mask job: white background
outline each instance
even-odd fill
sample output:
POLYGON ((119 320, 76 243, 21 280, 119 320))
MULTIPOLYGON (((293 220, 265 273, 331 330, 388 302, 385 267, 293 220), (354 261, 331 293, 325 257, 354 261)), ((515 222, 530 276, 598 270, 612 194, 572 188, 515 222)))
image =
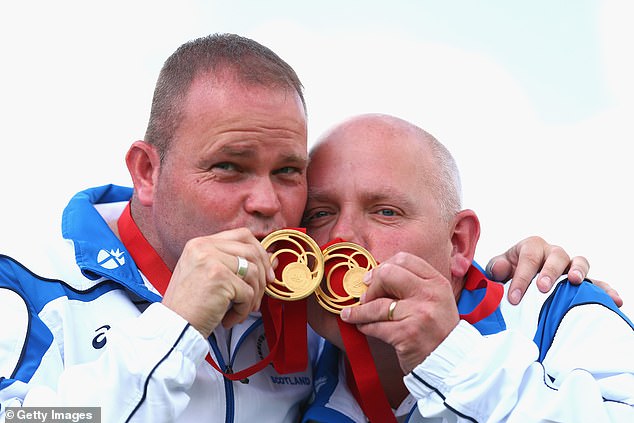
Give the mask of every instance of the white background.
POLYGON ((59 222, 59 213, 71 195, 84 188, 108 183, 131 184, 123 160, 129 143, 144 136, 154 84, 163 61, 184 41, 215 32, 234 32, 254 38, 274 50, 294 67, 305 85, 309 109, 310 141, 332 124, 354 113, 385 112, 413 121, 443 141, 454 154, 462 171, 465 206, 479 213, 483 229, 477 257, 482 264, 520 239, 536 233, 574 254, 585 255, 591 262, 591 276, 609 281, 623 295, 625 312, 634 317, 634 286, 630 272, 634 234, 632 215, 634 83, 633 77, 634 5, 629 0, 528 1, 405 1, 173 1, 54 1, 3 2, 0 6, 0 189, 1 195, 0 252, 37 243, 39 230, 59 222))

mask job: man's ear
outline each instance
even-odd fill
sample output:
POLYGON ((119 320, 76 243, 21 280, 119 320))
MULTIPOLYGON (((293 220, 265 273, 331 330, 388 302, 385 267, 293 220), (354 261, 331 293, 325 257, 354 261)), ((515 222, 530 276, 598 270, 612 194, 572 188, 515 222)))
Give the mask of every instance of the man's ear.
POLYGON ((452 238, 452 247, 451 268, 452 276, 457 278, 462 279, 467 272, 472 263, 480 233, 480 223, 474 211, 466 209, 459 212, 455 217, 452 238))
POLYGON ((160 156, 155 146, 144 141, 136 141, 131 146, 126 155, 126 163, 133 182, 136 196, 142 206, 148 206, 152 205, 154 192, 160 169, 160 156))

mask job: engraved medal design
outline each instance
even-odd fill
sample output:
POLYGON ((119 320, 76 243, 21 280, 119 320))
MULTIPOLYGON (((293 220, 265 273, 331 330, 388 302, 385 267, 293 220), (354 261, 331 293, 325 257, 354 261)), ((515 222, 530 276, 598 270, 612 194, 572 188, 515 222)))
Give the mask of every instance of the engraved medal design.
POLYGON ((315 292, 317 299, 321 306, 332 313, 339 314, 344 307, 357 305, 361 296, 367 288, 363 281, 363 275, 373 268, 377 266, 376 261, 366 249, 357 244, 349 242, 340 242, 331 245, 323 250, 325 273, 325 278, 315 292))
POLYGON ((275 282, 267 284, 265 291, 268 295, 274 298, 287 301, 294 301, 304 299, 313 293, 318 286, 323 276, 324 268, 324 261, 320 248, 312 238, 300 231, 292 229, 283 229, 271 233, 260 242, 271 254, 271 261, 278 259, 275 282))

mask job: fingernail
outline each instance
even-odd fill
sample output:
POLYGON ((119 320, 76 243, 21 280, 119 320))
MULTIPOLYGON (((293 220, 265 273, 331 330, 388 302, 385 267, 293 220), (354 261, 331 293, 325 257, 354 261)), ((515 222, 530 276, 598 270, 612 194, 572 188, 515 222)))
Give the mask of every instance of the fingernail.
POLYGON ((551 278, 548 276, 543 276, 541 279, 542 285, 545 285, 549 291, 553 283, 551 278))
POLYGON ((268 278, 270 282, 276 281, 275 280, 276 278, 274 270, 271 268, 269 268, 268 273, 268 278))
POLYGON ((341 311, 340 316, 343 321, 347 321, 350 315, 350 308, 343 308, 341 311))
POLYGON ((372 270, 371 270, 367 272, 363 275, 363 280, 364 284, 368 285, 371 277, 372 270))
POLYGON ((364 293, 366 292, 362 293, 359 299, 359 300, 361 304, 365 303, 366 293, 364 293))
POLYGON ((581 272, 578 270, 574 270, 570 273, 572 273, 581 281, 583 280, 583 276, 581 272))
POLYGON ((510 302, 515 305, 516 305, 520 302, 521 296, 521 291, 518 289, 514 290, 513 290, 510 295, 510 302))

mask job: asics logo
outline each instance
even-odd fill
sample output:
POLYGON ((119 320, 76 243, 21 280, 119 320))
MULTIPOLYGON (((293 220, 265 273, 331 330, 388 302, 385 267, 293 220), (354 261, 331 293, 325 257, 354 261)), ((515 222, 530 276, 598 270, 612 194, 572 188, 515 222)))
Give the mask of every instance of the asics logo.
POLYGON ((105 346, 107 341, 106 336, 106 331, 110 329, 110 325, 105 325, 100 327, 94 332, 98 333, 93 340, 92 343, 93 348, 97 349, 101 349, 105 346))
POLYGON ((106 269, 114 269, 125 264, 125 257, 123 257, 124 252, 123 252, 118 249, 116 251, 112 250, 107 251, 102 248, 98 253, 97 259, 97 263, 102 267, 106 269))

